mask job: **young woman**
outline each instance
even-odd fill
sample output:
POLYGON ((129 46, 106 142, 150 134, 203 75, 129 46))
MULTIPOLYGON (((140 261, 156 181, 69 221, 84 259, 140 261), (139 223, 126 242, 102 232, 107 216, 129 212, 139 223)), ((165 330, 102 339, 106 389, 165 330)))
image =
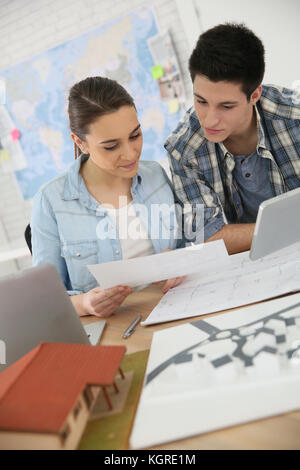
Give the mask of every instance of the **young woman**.
MULTIPOLYGON (((173 192, 165 172, 156 161, 139 161, 142 150, 142 132, 133 99, 121 85, 110 79, 99 77, 90 77, 74 85, 70 91, 68 109, 71 133, 75 148, 75 161, 66 172, 43 186, 35 196, 31 224, 32 234, 33 266, 48 262, 55 265, 66 287, 75 308, 80 316, 90 314, 103 317, 112 314, 133 290, 127 286, 119 286, 105 290, 100 287, 86 265, 154 254, 177 247, 179 239, 176 218, 172 212, 174 205, 173 192)), ((166 281, 163 292, 179 284, 183 278, 177 278, 166 281)))

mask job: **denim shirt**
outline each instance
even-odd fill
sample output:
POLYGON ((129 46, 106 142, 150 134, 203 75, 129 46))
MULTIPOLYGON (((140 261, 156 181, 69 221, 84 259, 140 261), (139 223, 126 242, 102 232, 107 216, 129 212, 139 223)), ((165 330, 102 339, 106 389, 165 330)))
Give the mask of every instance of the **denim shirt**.
MULTIPOLYGON (((94 198, 89 193, 79 171, 82 163, 88 159, 88 155, 81 155, 70 167, 68 171, 57 177, 46 184, 38 191, 33 200, 33 209, 31 221, 33 260, 33 266, 51 262, 57 269, 69 294, 73 295, 87 292, 97 286, 97 282, 88 269, 86 265, 122 260, 122 251, 115 223, 103 206, 94 198)), ((173 213, 174 199, 172 187, 164 169, 155 161, 140 161, 138 171, 132 180, 131 192, 136 211, 147 231, 152 242, 155 253, 159 253, 167 249, 173 249, 180 245, 179 226, 173 213)))

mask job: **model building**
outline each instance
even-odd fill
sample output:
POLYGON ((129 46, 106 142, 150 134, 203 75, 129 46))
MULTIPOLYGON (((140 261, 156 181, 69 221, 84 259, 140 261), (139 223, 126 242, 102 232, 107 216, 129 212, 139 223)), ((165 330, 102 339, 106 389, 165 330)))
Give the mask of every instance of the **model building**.
POLYGON ((102 388, 108 408, 112 408, 109 394, 117 392, 115 377, 118 371, 123 375, 120 365, 126 349, 124 346, 95 346, 75 344, 49 343, 42 343, 0 374, 0 449, 75 449, 81 437, 91 410, 102 388), (109 386, 114 386, 114 390, 108 390, 109 386))

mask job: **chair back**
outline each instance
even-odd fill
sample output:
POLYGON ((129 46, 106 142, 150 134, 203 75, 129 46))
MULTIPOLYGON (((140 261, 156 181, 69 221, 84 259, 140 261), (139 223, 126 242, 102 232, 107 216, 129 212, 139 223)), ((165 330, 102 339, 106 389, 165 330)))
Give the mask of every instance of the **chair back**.
POLYGON ((31 236, 31 229, 30 224, 28 224, 25 230, 24 234, 25 240, 29 249, 32 255, 32 251, 31 236))

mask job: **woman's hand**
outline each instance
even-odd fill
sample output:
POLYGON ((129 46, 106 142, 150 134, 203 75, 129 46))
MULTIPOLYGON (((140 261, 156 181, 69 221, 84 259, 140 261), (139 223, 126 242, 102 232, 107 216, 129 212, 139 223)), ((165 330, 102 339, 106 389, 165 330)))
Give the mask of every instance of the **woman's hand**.
POLYGON ((82 294, 71 296, 71 300, 79 316, 90 315, 94 315, 98 317, 107 317, 116 311, 128 295, 132 292, 132 288, 127 286, 118 286, 108 289, 102 289, 101 287, 97 287, 84 294, 82 294))
POLYGON ((164 285, 162 289, 163 294, 164 294, 169 291, 168 290, 177 286, 186 279, 187 276, 179 276, 181 277, 172 278, 167 280, 164 285))

